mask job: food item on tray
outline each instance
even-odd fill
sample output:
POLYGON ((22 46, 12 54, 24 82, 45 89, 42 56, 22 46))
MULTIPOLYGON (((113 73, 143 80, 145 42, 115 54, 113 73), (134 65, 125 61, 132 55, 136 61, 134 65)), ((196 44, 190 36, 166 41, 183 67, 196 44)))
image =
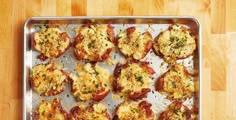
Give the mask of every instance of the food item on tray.
POLYGON ((75 38, 74 47, 75 47, 73 52, 74 52, 75 57, 79 60, 82 60, 92 62, 99 62, 103 61, 107 59, 114 48, 114 33, 113 28, 110 24, 92 25, 88 24, 90 25, 84 25, 76 29, 75 30, 77 34, 75 38))
POLYGON ((122 64, 118 63, 114 71, 114 75, 113 88, 114 92, 120 95, 133 100, 137 100, 146 97, 147 93, 151 91, 149 87, 152 79, 152 75, 156 72, 149 66, 150 65, 146 62, 130 61, 125 64, 122 64))
POLYGON ((96 103, 98 104, 87 105, 83 104, 79 104, 78 106, 73 107, 70 111, 70 120, 111 120, 111 118, 109 114, 108 113, 107 108, 104 104, 100 103, 96 103))
POLYGON ((62 66, 54 62, 50 62, 45 64, 40 64, 33 66, 31 73, 31 76, 30 81, 33 89, 39 94, 45 96, 50 96, 59 94, 64 91, 65 86, 66 82, 67 84, 68 78, 64 71, 62 70, 63 68, 62 66))
POLYGON ((126 57, 128 58, 132 58, 136 60, 139 60, 145 57, 146 55, 152 47, 152 35, 147 31, 143 33, 141 33, 138 27, 130 27, 125 30, 126 31, 121 31, 118 35, 118 39, 117 39, 119 51, 126 57))
POLYGON ((134 102, 128 101, 124 101, 126 102, 123 102, 116 107, 115 114, 113 118, 113 120, 154 120, 155 118, 155 116, 152 109, 151 108, 152 105, 146 101, 136 102, 138 101, 132 101, 134 102))
POLYGON ((195 37, 191 35, 191 33, 189 29, 185 26, 181 24, 176 24, 171 26, 170 25, 169 29, 161 33, 156 37, 154 41, 153 48, 156 54, 164 58, 165 61, 169 63, 174 63, 177 59, 181 59, 186 58, 193 54, 193 53, 196 48, 196 44, 195 37))
POLYGON ((178 100, 185 99, 194 95, 195 88, 194 87, 194 80, 192 76, 190 75, 185 66, 184 66, 180 64, 175 64, 166 72, 158 78, 155 85, 155 89, 160 92, 165 94, 167 93, 168 95, 166 96, 170 99, 178 100))
POLYGON ((84 65, 79 65, 77 66, 78 76, 71 74, 70 73, 70 77, 72 80, 72 94, 77 98, 75 99, 83 101, 90 100, 99 101, 103 99, 107 96, 110 91, 111 82, 110 81, 112 77, 111 76, 109 73, 109 71, 104 68, 100 67, 97 65, 87 63, 84 65))
POLYGON ((34 48, 40 52, 42 54, 37 57, 42 60, 46 60, 48 58, 56 58, 63 54, 70 46, 70 39, 67 33, 66 32, 62 32, 59 28, 43 28, 38 32, 36 32, 33 36, 32 41, 32 45, 33 43, 34 48))
POLYGON ((189 109, 190 108, 188 108, 180 102, 175 102, 173 103, 164 111, 160 114, 159 119, 160 120, 193 120, 192 113, 189 109))
POLYGON ((68 120, 69 116, 68 114, 62 106, 59 98, 54 98, 52 102, 43 101, 37 108, 33 113, 33 120, 68 120))

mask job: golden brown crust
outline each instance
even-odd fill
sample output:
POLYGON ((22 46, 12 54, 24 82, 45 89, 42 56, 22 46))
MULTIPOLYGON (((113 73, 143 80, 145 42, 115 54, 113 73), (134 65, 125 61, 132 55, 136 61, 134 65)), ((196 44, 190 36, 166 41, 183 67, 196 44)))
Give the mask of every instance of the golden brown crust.
POLYGON ((75 48, 73 52, 77 60, 83 60, 91 62, 101 62, 107 59, 112 51, 114 47, 114 32, 113 28, 110 24, 106 25, 96 25, 87 24, 89 25, 84 25, 77 29, 80 29, 77 31, 78 33, 75 39, 74 46, 75 48))
POLYGON ((180 102, 175 102, 173 103, 164 111, 160 114, 159 119, 160 120, 174 120, 178 119, 185 120, 193 120, 191 116, 192 113, 191 112, 187 107, 180 102))
POLYGON ((70 77, 72 79, 71 83, 72 88, 71 90, 72 94, 77 98, 75 99, 83 101, 90 100, 99 101, 103 99, 109 94, 110 90, 110 79, 111 77, 108 71, 107 70, 96 65, 93 65, 89 63, 86 64, 82 66, 80 65, 77 66, 77 70, 79 75, 77 76, 71 74, 70 77))
POLYGON ((123 102, 116 107, 115 114, 113 118, 113 120, 134 120, 132 119, 139 120, 139 119, 142 120, 154 120, 155 118, 155 116, 153 110, 151 108, 152 105, 146 101, 137 102, 133 101, 133 102, 126 101, 124 102, 123 102))
POLYGON ((195 38, 191 33, 189 29, 187 29, 184 25, 180 25, 177 24, 170 26, 168 30, 165 31, 160 33, 155 39, 153 45, 153 49, 155 53, 161 57, 163 57, 165 61, 169 63, 173 63, 178 59, 183 59, 188 57, 191 56, 196 48, 196 43, 195 38))
POLYGON ((70 111, 70 120, 84 120, 88 119, 99 120, 111 120, 111 118, 109 114, 108 115, 107 107, 106 109, 104 105, 101 106, 101 103, 97 103, 99 104, 93 104, 90 106, 82 106, 84 107, 77 106, 73 107, 70 111))
POLYGON ((124 94, 124 96, 128 96, 129 99, 136 100, 146 97, 147 93, 151 91, 149 87, 149 83, 151 79, 151 76, 156 72, 150 67, 149 67, 147 62, 130 61, 125 64, 121 65, 123 64, 118 63, 114 71, 114 75, 113 88, 114 92, 120 94, 124 94))
POLYGON ((64 91, 65 85, 67 82, 67 76, 64 71, 63 71, 61 66, 57 65, 54 63, 49 63, 45 64, 41 64, 35 65, 32 69, 31 76, 30 80, 32 88, 38 93, 45 96, 50 96, 59 94, 64 91))
POLYGON ((35 49, 41 53, 38 57, 39 59, 43 61, 47 59, 48 58, 55 58, 59 57, 69 49, 71 42, 70 44, 70 39, 67 33, 66 32, 62 32, 57 28, 42 28, 41 31, 34 33, 32 37, 32 44, 35 49), (43 37, 44 36, 46 37, 43 37))
POLYGON ((56 98, 57 99, 53 99, 53 101, 51 103, 44 101, 38 106, 37 110, 33 112, 33 120, 46 120, 44 119, 51 120, 55 120, 53 119, 62 120, 68 120, 69 116, 65 109, 63 108, 61 104, 60 99, 56 98))
POLYGON ((177 100, 181 99, 183 100, 185 99, 193 96, 195 90, 194 89, 194 84, 193 77, 189 74, 187 70, 184 66, 179 64, 175 64, 166 72, 157 79, 155 86, 156 91, 158 91, 162 93, 166 93, 168 94, 167 98, 172 100, 177 100))
POLYGON ((125 57, 130 58, 137 60, 139 60, 145 57, 152 47, 152 38, 151 34, 147 31, 141 34, 139 30, 135 27, 130 27, 126 29, 126 31, 121 32, 118 34, 117 43, 118 49, 125 57))

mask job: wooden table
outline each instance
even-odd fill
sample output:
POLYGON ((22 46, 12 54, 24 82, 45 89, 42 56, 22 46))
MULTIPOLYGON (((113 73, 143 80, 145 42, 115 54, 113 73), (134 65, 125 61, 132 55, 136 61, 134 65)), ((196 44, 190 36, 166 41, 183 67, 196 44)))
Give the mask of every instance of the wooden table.
POLYGON ((236 0, 154 0, 1 0, 0 9, 0 73, 0 112, 1 120, 18 120, 22 118, 22 60, 23 24, 26 19, 33 16, 71 16, 114 15, 190 15, 195 17, 200 21, 202 28, 203 68, 203 119, 206 120, 216 119, 223 120, 229 119, 236 120, 236 55, 236 6, 236 0))

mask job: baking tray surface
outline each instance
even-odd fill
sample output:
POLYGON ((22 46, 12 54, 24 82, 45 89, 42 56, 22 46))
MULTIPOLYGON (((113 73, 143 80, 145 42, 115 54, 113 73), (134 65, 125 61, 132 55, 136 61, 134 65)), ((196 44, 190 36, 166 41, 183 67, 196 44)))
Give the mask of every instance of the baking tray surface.
MULTIPOLYGON (((190 108, 195 107, 198 109, 198 118, 201 119, 201 98, 201 48, 201 44, 200 25, 196 19, 191 17, 185 16, 180 17, 174 16, 166 16, 150 17, 138 16, 128 17, 124 16, 118 17, 113 17, 107 16, 109 17, 34 17, 29 19, 25 22, 24 29, 24 74, 23 79, 24 84, 23 91, 24 95, 23 106, 23 119, 28 120, 32 119, 32 113, 36 108, 42 100, 46 100, 50 101, 54 98, 60 98, 63 105, 68 113, 73 106, 80 104, 70 93, 71 88, 69 84, 67 84, 65 90, 60 94, 55 96, 47 97, 41 96, 31 89, 29 82, 30 70, 34 65, 42 63, 46 63, 50 60, 42 61, 36 58, 40 53, 32 47, 31 39, 31 35, 36 32, 40 30, 44 26, 50 24, 55 24, 59 25, 60 30, 67 32, 72 42, 73 42, 76 35, 74 31, 75 28, 87 23, 100 24, 110 24, 114 27, 115 35, 117 35, 120 30, 124 30, 129 27, 135 26, 140 28, 141 32, 149 31, 154 39, 162 31, 166 30, 171 25, 176 23, 188 26, 193 33, 197 39, 197 48, 192 56, 182 60, 178 60, 177 62, 182 64, 189 69, 188 70, 194 74, 194 78, 197 82, 195 84, 197 92, 196 92, 195 96, 189 99, 185 100, 184 104, 190 108)), ((146 100, 152 104, 152 108, 157 115, 170 105, 171 101, 167 99, 165 95, 161 94, 154 89, 154 84, 157 78, 161 75, 168 70, 168 64, 163 61, 163 59, 156 55, 151 48, 147 56, 140 61, 146 61, 150 63, 150 65, 156 72, 153 76, 153 82, 151 85, 151 91, 144 100, 146 100)), ((67 70, 73 73, 76 73, 75 68, 77 63, 81 63, 80 61, 76 60, 73 54, 73 47, 70 47, 63 55, 56 59, 59 63, 63 65, 67 70)), ((101 102, 107 105, 109 113, 112 116, 116 106, 123 100, 115 99, 111 91, 108 96, 103 100, 101 102)), ((118 50, 112 51, 111 57, 116 63, 118 62, 125 63, 126 59, 122 56, 118 50)), ((98 65, 109 70, 112 75, 115 65, 110 66, 105 62, 98 63, 98 65)))

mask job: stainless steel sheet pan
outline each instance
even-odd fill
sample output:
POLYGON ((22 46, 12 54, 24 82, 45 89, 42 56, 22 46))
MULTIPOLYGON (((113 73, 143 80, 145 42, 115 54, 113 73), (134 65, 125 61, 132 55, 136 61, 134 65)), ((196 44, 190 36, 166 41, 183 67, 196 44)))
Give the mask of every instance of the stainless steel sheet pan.
MULTIPOLYGON (((136 26, 140 28, 142 32, 145 31, 149 31, 154 39, 160 32, 165 30, 172 24, 178 23, 183 24, 189 27, 197 39, 197 49, 193 55, 187 58, 182 60, 178 60, 177 62, 182 63, 191 71, 193 72, 196 81, 196 93, 194 97, 185 101, 184 104, 190 108, 195 107, 197 110, 198 119, 201 119, 201 77, 201 30, 199 22, 195 18, 187 16, 131 16, 133 17, 123 16, 116 17, 112 16, 105 17, 33 17, 27 20, 24 25, 24 49, 23 51, 24 55, 23 72, 24 70, 23 81, 23 119, 28 120, 32 119, 32 111, 34 111, 39 103, 43 100, 51 100, 54 98, 58 97, 62 99, 62 104, 68 112, 74 106, 80 103, 76 101, 70 93, 70 85, 68 84, 64 92, 58 95, 50 97, 45 97, 41 96, 34 92, 30 86, 29 81, 30 71, 32 67, 37 64, 42 63, 48 62, 48 60, 43 62, 36 57, 40 54, 32 47, 31 38, 32 34, 40 29, 39 26, 43 25, 52 24, 58 24, 60 29, 67 32, 71 38, 71 42, 75 41, 74 40, 75 34, 73 29, 87 23, 106 24, 110 24, 114 27, 115 35, 117 35, 118 31, 123 30, 131 26, 136 26)), ((150 61, 150 65, 155 71, 154 79, 151 87, 152 91, 147 96, 146 100, 152 103, 152 108, 157 116, 171 103, 165 96, 154 90, 154 84, 157 78, 167 70, 167 63, 164 62, 163 59, 155 55, 152 49, 145 58, 140 61, 150 61)), ((80 62, 73 57, 72 47, 67 51, 61 57, 57 58, 59 62, 63 64, 65 68, 66 68, 73 73, 76 63, 80 62)), ((109 113, 112 117, 115 107, 122 101, 118 100, 114 100, 112 97, 112 93, 108 93, 110 94, 103 100, 101 102, 107 105, 109 113)), ((115 61, 120 62, 124 62, 125 60, 123 56, 117 51, 112 53, 112 57, 115 61)), ((107 62, 99 63, 98 64, 103 67, 109 69, 111 74, 113 74, 113 70, 116 65, 110 66, 105 63, 107 62)))

